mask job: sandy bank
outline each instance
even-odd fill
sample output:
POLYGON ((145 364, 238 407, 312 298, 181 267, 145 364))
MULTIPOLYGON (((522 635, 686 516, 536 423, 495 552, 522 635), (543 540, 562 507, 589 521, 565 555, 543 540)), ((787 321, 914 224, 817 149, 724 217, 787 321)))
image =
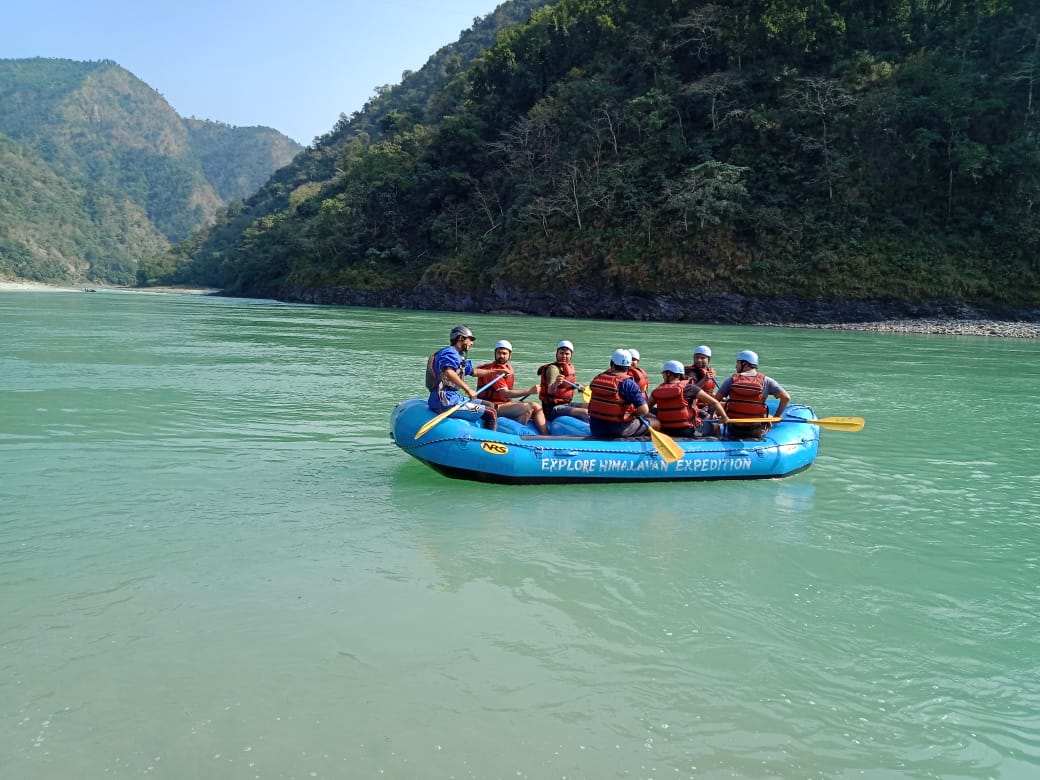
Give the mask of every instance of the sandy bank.
POLYGON ((81 286, 59 285, 53 285, 30 281, 18 280, 0 280, 0 291, 68 292, 77 293, 108 291, 135 293, 210 295, 219 293, 219 289, 211 288, 151 287, 146 288, 87 285, 81 286))

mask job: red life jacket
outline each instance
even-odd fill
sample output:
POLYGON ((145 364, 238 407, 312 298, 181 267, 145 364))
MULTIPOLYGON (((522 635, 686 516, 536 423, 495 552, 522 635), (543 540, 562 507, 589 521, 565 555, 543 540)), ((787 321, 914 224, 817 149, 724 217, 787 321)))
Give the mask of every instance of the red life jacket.
POLYGON ((619 388, 620 384, 627 379, 632 378, 627 375, 619 375, 608 372, 603 372, 593 379, 589 386, 591 393, 591 398, 588 405, 588 412, 590 417, 603 421, 617 423, 628 422, 634 419, 635 407, 620 397, 619 388))
MULTIPOLYGON (((686 377, 694 383, 697 383, 707 377, 700 389, 709 394, 713 394, 718 388, 717 375, 714 369, 710 366, 700 369, 693 365, 684 366, 686 377)), ((708 403, 703 401, 697 400, 695 406, 698 416, 705 416, 709 407, 708 403)))
MULTIPOLYGON (((511 373, 490 383, 477 394, 478 398, 492 402, 496 407, 504 403, 510 402, 513 400, 505 395, 505 390, 511 390, 514 385, 514 377, 511 373)), ((492 362, 481 365, 477 368, 500 371, 506 368, 512 373, 511 363, 501 364, 492 362)))
POLYGON ((754 375, 734 374, 725 407, 727 416, 736 418, 759 417, 768 416, 764 387, 766 375, 759 373, 754 375))
POLYGON ((684 391, 688 383, 685 379, 678 382, 662 384, 651 393, 651 405, 656 405, 656 415, 662 424, 662 428, 683 428, 693 424, 693 412, 684 397, 684 391))
POLYGON ((710 394, 718 388, 717 375, 714 369, 710 366, 700 369, 693 365, 684 366, 686 378, 696 383, 700 382, 706 375, 709 378, 701 385, 701 389, 710 394))
POLYGON ((548 395, 547 370, 549 366, 555 366, 559 368, 562 377, 575 382, 576 371, 572 363, 563 364, 556 362, 550 362, 538 368, 539 382, 539 398, 544 408, 549 409, 557 405, 565 405, 570 403, 574 394, 574 387, 561 381, 557 382, 557 389, 553 396, 548 395))
POLYGON ((649 393, 649 377, 646 371, 639 367, 635 366, 630 366, 628 372, 629 376, 635 380, 644 393, 649 393))

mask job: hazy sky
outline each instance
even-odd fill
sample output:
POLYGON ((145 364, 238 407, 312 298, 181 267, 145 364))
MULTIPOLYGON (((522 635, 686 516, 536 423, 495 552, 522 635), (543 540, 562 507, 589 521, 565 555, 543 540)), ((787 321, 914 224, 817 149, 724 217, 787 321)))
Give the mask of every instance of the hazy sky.
POLYGON ((0 12, 0 58, 53 57, 80 60, 112 60, 160 92, 180 115, 244 126, 261 125, 273 127, 305 145, 332 129, 340 114, 360 110, 378 86, 400 83, 403 70, 418 70, 437 49, 456 40, 461 32, 496 8, 500 0, 318 0, 64 0, 7 0, 0 12))

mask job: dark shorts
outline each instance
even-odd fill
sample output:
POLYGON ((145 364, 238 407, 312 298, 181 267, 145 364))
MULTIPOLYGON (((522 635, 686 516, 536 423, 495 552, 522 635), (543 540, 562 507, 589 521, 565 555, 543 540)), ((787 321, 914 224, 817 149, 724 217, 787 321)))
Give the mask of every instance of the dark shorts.
POLYGON ((587 411, 584 407, 577 407, 570 405, 558 405, 553 407, 544 409, 546 413, 547 420, 552 420, 558 417, 570 416, 571 417, 582 415, 587 411))
POLYGON ((626 423, 619 424, 590 422, 590 428, 593 437, 607 439, 636 437, 649 435, 649 426, 641 419, 636 419, 626 423))
POLYGON ((724 426, 725 433, 724 436, 727 439, 761 439, 771 428, 771 423, 757 423, 755 424, 728 424, 724 426))
POLYGON ((680 428, 661 428, 661 432, 673 437, 688 438, 693 437, 698 433, 698 428, 694 426, 687 426, 680 428))

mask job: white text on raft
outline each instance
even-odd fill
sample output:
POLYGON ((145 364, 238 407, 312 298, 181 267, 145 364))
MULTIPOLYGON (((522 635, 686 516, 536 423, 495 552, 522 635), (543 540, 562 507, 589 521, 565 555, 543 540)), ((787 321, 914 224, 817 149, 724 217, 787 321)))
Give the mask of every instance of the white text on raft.
MULTIPOLYGON (((632 461, 613 459, 585 459, 579 460, 550 458, 541 461, 541 471, 546 472, 581 472, 585 473, 610 472, 668 471, 672 465, 659 460, 648 460, 632 461)), ((689 458, 675 461, 674 472, 733 472, 750 470, 752 465, 751 458, 708 459, 700 458, 689 458)))

